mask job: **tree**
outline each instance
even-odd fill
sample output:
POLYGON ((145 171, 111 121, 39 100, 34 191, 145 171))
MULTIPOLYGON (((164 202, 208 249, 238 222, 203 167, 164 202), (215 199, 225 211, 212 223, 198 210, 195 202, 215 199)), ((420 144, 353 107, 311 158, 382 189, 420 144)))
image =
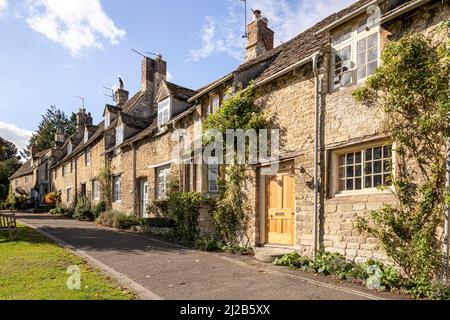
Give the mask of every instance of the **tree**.
POLYGON ((6 160, 17 156, 17 151, 18 153, 16 146, 12 143, 0 137, 0 162, 4 161, 6 160))
POLYGON ((448 150, 450 102, 448 82, 450 54, 444 43, 433 45, 422 34, 408 34, 397 41, 389 44, 383 54, 381 66, 365 85, 354 93, 355 98, 369 106, 383 108, 385 116, 382 130, 397 144, 396 149, 398 161, 396 174, 392 176, 393 192, 398 201, 398 206, 385 205, 381 210, 372 212, 369 219, 359 219, 359 229, 377 238, 389 257, 402 269, 416 289, 416 296, 426 295, 430 283, 439 277, 443 269, 443 239, 441 230, 444 224, 444 214, 445 198, 449 193, 445 186, 446 161, 444 153, 448 150))
POLYGON ((30 141, 30 145, 34 146, 38 152, 42 151, 47 150, 53 147, 55 142, 54 139, 56 132, 57 128, 63 129, 66 136, 70 136, 75 132, 77 124, 76 120, 76 116, 73 112, 69 118, 62 110, 56 108, 55 106, 51 106, 42 117, 42 121, 40 123, 37 131, 33 135, 30 141))

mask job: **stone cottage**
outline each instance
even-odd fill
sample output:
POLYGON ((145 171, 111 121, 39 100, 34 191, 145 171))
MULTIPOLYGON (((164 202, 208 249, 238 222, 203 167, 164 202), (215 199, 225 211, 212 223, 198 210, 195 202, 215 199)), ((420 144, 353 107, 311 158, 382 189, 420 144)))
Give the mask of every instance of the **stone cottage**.
MULTIPOLYGON (((390 165, 397 162, 392 142, 379 133, 383 115, 379 110, 367 108, 355 102, 352 94, 378 67, 382 50, 390 40, 394 40, 409 32, 421 32, 435 41, 446 39, 446 34, 438 31, 438 26, 450 16, 449 1, 427 0, 361 0, 330 16, 278 47, 274 47, 274 32, 260 10, 255 10, 253 19, 248 26, 246 61, 235 70, 221 78, 195 91, 168 82, 166 78, 167 65, 160 55, 155 59, 143 58, 141 90, 130 99, 122 86, 115 93, 116 106, 105 105, 104 122, 94 126, 86 110, 80 110, 78 131, 58 148, 64 153, 56 164, 51 166, 52 190, 60 191, 65 204, 74 203, 79 195, 90 197, 94 202, 102 198, 97 182, 100 169, 109 165, 112 170, 112 204, 114 209, 141 217, 148 217, 146 208, 153 200, 165 198, 170 177, 175 177, 183 190, 215 194, 217 190, 218 165, 197 165, 188 156, 181 159, 181 151, 186 142, 179 132, 183 130, 192 136, 201 131, 202 120, 219 110, 224 100, 253 81, 258 101, 265 110, 274 117, 284 135, 278 173, 268 176, 260 174, 270 163, 259 163, 253 170, 248 194, 253 213, 250 233, 250 243, 254 246, 278 246, 313 252, 320 249, 338 252, 353 260, 386 259, 375 240, 357 232, 355 226, 356 218, 395 200, 388 191, 379 191, 377 187, 389 184, 390 165)), ((202 213, 203 226, 208 224, 207 214, 202 213)))

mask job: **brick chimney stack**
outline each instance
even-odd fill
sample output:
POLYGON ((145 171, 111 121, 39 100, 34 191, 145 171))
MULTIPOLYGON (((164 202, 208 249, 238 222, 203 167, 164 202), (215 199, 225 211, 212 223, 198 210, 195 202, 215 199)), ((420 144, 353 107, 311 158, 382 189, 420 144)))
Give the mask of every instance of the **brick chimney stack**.
POLYGON ((129 97, 129 91, 120 88, 116 90, 114 94, 114 99, 116 103, 117 106, 119 107, 123 105, 128 101, 129 97))
POLYGON ((62 128, 57 128, 55 136, 55 144, 58 148, 62 146, 65 142, 66 137, 65 136, 64 132, 62 128))
POLYGON ((248 42, 246 50, 246 62, 256 58, 273 49, 274 47, 274 32, 268 26, 268 18, 262 17, 260 9, 253 12, 253 21, 249 24, 247 28, 248 36, 248 42))
POLYGON ((146 91, 153 90, 154 94, 156 94, 156 91, 162 81, 166 79, 167 73, 167 62, 163 60, 161 55, 157 55, 155 60, 150 58, 145 57, 142 62, 141 90, 142 91, 146 91))

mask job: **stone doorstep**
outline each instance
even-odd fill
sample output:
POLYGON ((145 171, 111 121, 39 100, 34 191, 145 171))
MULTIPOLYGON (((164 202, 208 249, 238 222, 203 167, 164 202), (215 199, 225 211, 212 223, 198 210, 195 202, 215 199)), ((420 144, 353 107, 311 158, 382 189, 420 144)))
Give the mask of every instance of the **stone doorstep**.
POLYGON ((255 250, 255 256, 254 256, 256 260, 267 263, 272 263, 275 259, 287 254, 297 251, 298 251, 298 249, 294 247, 272 246, 264 246, 262 247, 257 247, 255 250))

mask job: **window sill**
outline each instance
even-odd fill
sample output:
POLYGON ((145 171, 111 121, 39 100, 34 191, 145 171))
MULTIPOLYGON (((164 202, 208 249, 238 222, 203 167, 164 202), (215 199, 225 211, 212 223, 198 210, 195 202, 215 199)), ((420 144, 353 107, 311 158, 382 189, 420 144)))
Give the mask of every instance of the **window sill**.
POLYGON ((392 189, 385 190, 371 189, 364 189, 366 190, 356 191, 351 191, 341 192, 334 194, 333 198, 340 198, 354 196, 358 196, 377 195, 392 195, 392 189))

